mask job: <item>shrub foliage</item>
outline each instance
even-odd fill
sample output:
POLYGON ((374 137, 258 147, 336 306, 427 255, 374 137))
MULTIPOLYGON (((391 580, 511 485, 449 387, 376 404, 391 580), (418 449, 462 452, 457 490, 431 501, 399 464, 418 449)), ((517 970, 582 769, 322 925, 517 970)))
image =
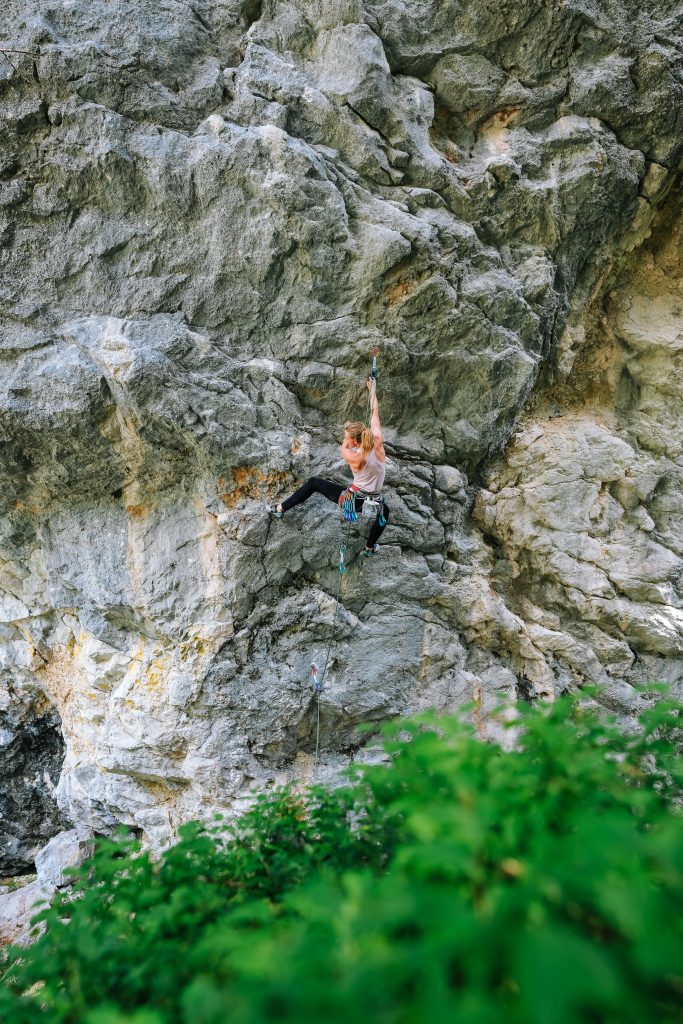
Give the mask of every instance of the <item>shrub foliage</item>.
POLYGON ((94 856, 75 874, 74 894, 61 894, 39 916, 47 930, 29 949, 6 951, 0 987, 0 1018, 14 1024, 257 1024, 264 1022, 359 1024, 550 1024, 663 1024, 683 1020, 681 767, 676 752, 680 705, 665 696, 641 715, 639 730, 628 736, 576 698, 563 698, 550 708, 520 709, 518 744, 512 753, 477 739, 462 719, 423 717, 385 729, 386 763, 356 769, 350 784, 333 792, 315 786, 300 794, 288 788, 260 798, 235 826, 186 824, 176 845, 155 861, 125 834, 99 842, 94 856))

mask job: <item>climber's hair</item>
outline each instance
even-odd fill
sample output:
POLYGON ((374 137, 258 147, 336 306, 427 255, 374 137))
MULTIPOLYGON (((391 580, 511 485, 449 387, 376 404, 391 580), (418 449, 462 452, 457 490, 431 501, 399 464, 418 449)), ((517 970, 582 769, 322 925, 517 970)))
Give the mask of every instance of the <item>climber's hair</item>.
POLYGON ((364 457, 366 457, 372 449, 374 445, 374 439, 371 431, 362 421, 347 421, 344 425, 344 429, 361 448, 364 457))

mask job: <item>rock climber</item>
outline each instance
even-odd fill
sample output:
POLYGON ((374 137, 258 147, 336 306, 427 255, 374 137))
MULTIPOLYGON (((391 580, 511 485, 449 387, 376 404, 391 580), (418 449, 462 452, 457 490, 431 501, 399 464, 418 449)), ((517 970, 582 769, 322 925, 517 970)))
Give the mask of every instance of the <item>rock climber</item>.
POLYGON ((344 438, 340 453, 353 472, 353 481, 349 488, 323 478, 311 477, 288 498, 268 510, 274 517, 280 519, 292 508, 304 502, 314 493, 321 494, 330 501, 341 505, 343 501, 358 514, 362 511, 364 500, 369 499, 378 502, 378 510, 370 529, 362 555, 366 557, 374 556, 379 550, 378 540, 388 522, 389 510, 381 494, 385 476, 385 453, 381 428, 375 378, 369 376, 367 385, 370 393, 370 427, 359 421, 344 423, 344 438))

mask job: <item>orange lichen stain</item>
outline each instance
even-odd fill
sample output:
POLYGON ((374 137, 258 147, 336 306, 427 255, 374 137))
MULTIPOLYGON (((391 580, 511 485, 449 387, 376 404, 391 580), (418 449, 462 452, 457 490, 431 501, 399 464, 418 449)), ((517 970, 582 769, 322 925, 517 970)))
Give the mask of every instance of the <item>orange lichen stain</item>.
POLYGON ((398 304, 415 290, 417 286, 416 280, 402 279, 387 286, 382 295, 383 302, 387 306, 392 306, 398 304))
POLYGON ((290 452, 293 455, 298 454, 301 449, 301 441, 299 438, 295 438, 291 445, 290 452))
POLYGON ((457 164, 460 162, 460 158, 457 147, 450 140, 446 140, 442 143, 441 150, 444 157, 452 164, 457 164))
POLYGON ((132 518, 141 518, 145 516, 147 512, 146 507, 142 504, 130 504, 126 506, 126 510, 132 518))
POLYGON ((287 471, 283 472, 273 471, 265 473, 253 466, 235 467, 232 472, 234 487, 223 490, 226 485, 225 479, 221 478, 221 499, 228 509, 233 509, 243 500, 247 498, 258 498, 271 497, 280 492, 290 478, 290 473, 287 471))
POLYGON ((507 107, 493 113, 480 127, 480 131, 484 132, 507 127, 515 120, 522 108, 520 107, 507 107))
POLYGON ((19 512, 24 512, 34 516, 40 514, 41 510, 39 506, 19 500, 13 504, 14 509, 19 512))
POLYGON ((427 272, 421 271, 416 267, 413 258, 408 258, 395 265, 384 277, 384 287, 379 297, 379 301, 385 308, 402 303, 409 296, 417 290, 429 276, 427 272))
POLYGON ((255 475, 263 476, 260 472, 253 467, 236 467, 232 472, 234 480, 238 488, 247 487, 255 475))
POLYGON ((179 649, 181 661, 185 661, 193 651, 200 656, 206 653, 206 645, 204 640, 201 636, 197 634, 191 640, 185 641, 181 644, 179 649))
POLYGON ((150 664, 144 680, 144 685, 148 688, 156 688, 163 682, 164 676, 164 671, 165 667, 161 659, 154 659, 150 664))

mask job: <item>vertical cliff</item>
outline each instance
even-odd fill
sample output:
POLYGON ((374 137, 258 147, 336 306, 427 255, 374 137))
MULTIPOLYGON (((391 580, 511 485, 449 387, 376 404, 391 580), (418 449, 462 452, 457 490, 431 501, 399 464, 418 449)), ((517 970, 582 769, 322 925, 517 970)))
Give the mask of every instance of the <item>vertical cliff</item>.
POLYGON ((677 683, 683 639, 680 408, 681 311, 679 166, 683 135, 680 6, 618 0, 465 4, 459 0, 233 0, 8 1, 0 17, 0 438, 0 692, 3 708, 48 707, 60 721, 66 749, 53 810, 86 830, 105 830, 123 820, 163 844, 181 820, 232 806, 257 783, 310 775, 316 721, 308 670, 328 650, 335 613, 340 522, 322 498, 272 523, 264 506, 311 474, 345 478, 337 443, 343 419, 363 415, 369 349, 380 346, 380 399, 390 461, 386 490, 393 517, 377 560, 344 578, 321 714, 322 778, 332 774, 359 749, 355 726, 429 706, 450 710, 472 699, 483 735, 487 709, 504 697, 546 697, 589 681, 600 683, 605 703, 626 717, 640 700, 632 684, 664 678, 677 683))

